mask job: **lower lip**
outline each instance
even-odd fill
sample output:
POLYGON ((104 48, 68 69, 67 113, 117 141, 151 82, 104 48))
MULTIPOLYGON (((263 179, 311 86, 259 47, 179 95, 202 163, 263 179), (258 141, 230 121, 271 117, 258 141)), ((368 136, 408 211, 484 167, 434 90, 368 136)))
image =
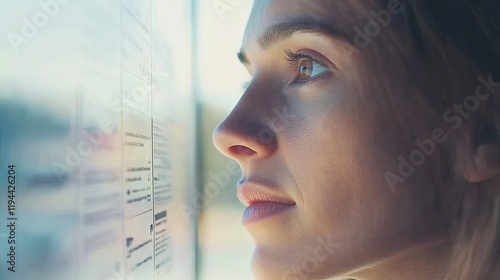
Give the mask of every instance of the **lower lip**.
POLYGON ((243 219, 242 223, 247 224, 257 222, 280 214, 294 206, 292 205, 274 202, 258 202, 244 209, 243 215, 243 219))

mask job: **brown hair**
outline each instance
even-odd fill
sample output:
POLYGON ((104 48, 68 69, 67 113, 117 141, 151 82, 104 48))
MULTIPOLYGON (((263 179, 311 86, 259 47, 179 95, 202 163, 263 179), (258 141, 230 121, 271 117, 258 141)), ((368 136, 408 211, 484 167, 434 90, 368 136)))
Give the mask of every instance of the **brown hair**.
MULTIPOLYGON (((405 119, 405 123, 413 124, 414 112, 401 112, 406 102, 418 102, 420 113, 428 114, 433 121, 442 121, 442 114, 454 104, 461 104, 467 97, 472 95, 478 83, 477 77, 490 78, 494 81, 500 81, 500 19, 497 14, 500 10, 500 2, 495 0, 401 0, 404 11, 384 34, 374 39, 381 45, 371 43, 370 50, 379 56, 373 64, 379 72, 395 65, 398 69, 392 72, 411 86, 407 88, 400 85, 399 92, 391 93, 388 113, 394 114, 395 119, 405 119), (400 57, 403 62, 399 65, 394 62, 385 62, 380 57, 387 56, 386 49, 392 49, 392 43, 397 50, 389 54, 400 57)), ((454 245, 452 250, 449 269, 445 280, 485 280, 500 279, 500 178, 480 183, 469 183, 464 178, 464 174, 455 170, 464 171, 466 159, 472 155, 460 151, 474 151, 479 145, 487 143, 497 143, 500 151, 500 88, 497 87, 488 100, 481 102, 477 112, 471 115, 459 129, 446 131, 453 138, 448 149, 441 148, 437 160, 428 167, 428 174, 435 177, 430 179, 436 185, 447 186, 436 191, 435 197, 430 198, 431 202, 423 202, 439 208, 449 215, 448 222, 444 227, 454 245), (483 187, 484 184, 493 184, 498 184, 490 188, 483 187)), ((385 9, 392 0, 372 0, 344 1, 324 1, 323 4, 333 11, 340 5, 347 6, 358 12, 346 13, 350 17, 354 14, 366 14, 373 9, 385 9)), ((380 81, 373 81, 370 86, 378 87, 385 92, 390 91, 389 81, 384 81, 384 77, 378 77, 380 81)), ((401 131, 410 135, 413 131, 401 131)))
MULTIPOLYGON (((451 73, 463 71, 467 74, 475 73, 466 68, 471 64, 477 67, 477 72, 485 77, 491 75, 494 81, 499 81, 500 75, 500 25, 494 14, 500 11, 500 3, 496 1, 435 0, 423 1, 407 1, 407 15, 413 39, 419 50, 425 56, 429 56, 442 66, 441 79, 447 84, 460 82, 442 79, 451 73), (449 50, 454 49, 464 56, 462 59, 449 50), (463 67, 455 68, 457 59, 461 60, 463 67)), ((454 217, 450 229, 451 237, 454 243, 449 270, 445 279, 450 280, 485 280, 498 278, 500 274, 500 194, 480 186, 470 186, 468 183, 455 178, 450 191, 453 195, 452 205, 454 217)), ((472 117, 469 122, 472 133, 469 139, 462 139, 462 144, 471 146, 469 150, 473 151, 479 145, 492 142, 500 144, 500 96, 498 87, 490 99, 480 104, 480 111, 472 117)), ((432 105, 443 105, 448 106, 467 97, 472 93, 458 90, 451 92, 445 87, 439 91, 438 96, 427 97, 432 105)), ((468 155, 453 155, 454 160, 463 162, 468 155)))
MULTIPOLYGON (((435 88, 430 91, 428 87, 419 91, 427 105, 437 112, 442 112, 456 103, 460 103, 471 94, 470 86, 462 87, 461 82, 472 75, 487 77, 491 74, 493 81, 500 81, 500 24, 496 19, 494 13, 500 12, 500 5, 497 1, 433 0, 425 1, 411 0, 404 3, 407 23, 411 31, 411 39, 422 62, 425 71, 432 73, 432 82, 428 83, 429 75, 425 75, 426 82, 435 88)), ((464 180, 462 174, 453 174, 448 170, 450 176, 445 195, 451 197, 450 204, 439 206, 448 208, 453 217, 448 229, 454 245, 451 257, 449 270, 445 279, 450 280, 488 280, 500 277, 500 196, 498 192, 499 186, 495 186, 496 192, 481 186, 472 186, 464 180)), ((473 151, 479 145, 492 142, 500 144, 500 94, 498 88, 489 100, 480 104, 479 111, 468 120, 468 125, 463 127, 471 130, 473 134, 465 138, 463 128, 454 132, 456 145, 471 146, 467 151, 473 151)), ((462 164, 469 155, 458 154, 449 154, 447 163, 462 164)))
MULTIPOLYGON (((384 72, 389 68, 398 67, 391 72, 392 78, 404 80, 395 88, 390 79, 382 77, 370 82, 370 89, 365 89, 369 94, 374 89, 389 94, 386 114, 391 114, 399 123, 429 127, 443 122, 443 113, 455 104, 462 104, 465 99, 475 93, 479 75, 500 83, 500 1, 491 0, 325 0, 320 3, 333 13, 338 10, 347 12, 335 15, 350 24, 361 18, 370 21, 370 11, 386 9, 390 2, 399 2, 404 12, 397 15, 388 28, 367 48, 376 55, 369 58, 376 69, 359 69, 366 72, 362 78, 369 78, 370 71, 384 72), (425 114, 429 116, 429 124, 415 123, 415 114, 425 114), (408 102, 417 103, 419 112, 408 112, 403 109, 408 102)), ((422 207, 432 207, 440 209, 445 215, 443 229, 448 235, 453 245, 446 280, 485 280, 500 279, 500 184, 500 178, 478 183, 469 183, 464 178, 465 162, 480 144, 497 143, 500 151, 500 87, 494 91, 464 123, 459 129, 446 130, 453 140, 448 141, 448 147, 440 147, 424 174, 428 175, 433 184, 445 188, 436 188, 434 196, 422 203, 422 207), (493 185, 487 189, 486 184, 493 185)), ((419 135, 412 135, 417 129, 401 130, 402 137, 415 139, 419 135)), ((373 104, 366 104, 368 112, 373 104)))

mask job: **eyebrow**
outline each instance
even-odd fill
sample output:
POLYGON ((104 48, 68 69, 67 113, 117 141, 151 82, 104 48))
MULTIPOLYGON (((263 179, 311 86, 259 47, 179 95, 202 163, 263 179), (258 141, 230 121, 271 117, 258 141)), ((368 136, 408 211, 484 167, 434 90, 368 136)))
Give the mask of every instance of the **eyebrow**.
MULTIPOLYGON (((305 33, 316 34, 341 40, 351 45, 353 45, 351 41, 347 39, 347 36, 338 30, 328 25, 315 21, 296 21, 292 22, 288 22, 276 24, 270 27, 262 34, 258 36, 256 41, 261 49, 264 50, 268 49, 269 47, 289 38, 298 32, 305 33)), ((247 65, 249 62, 244 50, 242 48, 237 55, 240 62, 247 65)))

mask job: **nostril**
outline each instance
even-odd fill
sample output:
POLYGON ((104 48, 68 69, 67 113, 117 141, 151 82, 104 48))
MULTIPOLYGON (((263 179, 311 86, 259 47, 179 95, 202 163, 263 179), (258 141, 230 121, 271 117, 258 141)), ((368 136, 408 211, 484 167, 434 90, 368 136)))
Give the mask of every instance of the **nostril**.
POLYGON ((236 155, 246 156, 250 156, 257 153, 256 151, 245 146, 239 145, 234 145, 229 148, 231 154, 236 155))

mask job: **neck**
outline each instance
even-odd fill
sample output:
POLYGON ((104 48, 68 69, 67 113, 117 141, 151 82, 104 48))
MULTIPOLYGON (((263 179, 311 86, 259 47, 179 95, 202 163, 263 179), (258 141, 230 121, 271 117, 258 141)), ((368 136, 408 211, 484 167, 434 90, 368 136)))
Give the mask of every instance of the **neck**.
POLYGON ((392 255, 377 262, 358 269, 349 273, 349 277, 358 280, 397 280, 401 279, 410 280, 443 280, 449 264, 449 259, 451 251, 451 243, 443 239, 435 239, 432 241, 419 244, 396 254, 392 255))

